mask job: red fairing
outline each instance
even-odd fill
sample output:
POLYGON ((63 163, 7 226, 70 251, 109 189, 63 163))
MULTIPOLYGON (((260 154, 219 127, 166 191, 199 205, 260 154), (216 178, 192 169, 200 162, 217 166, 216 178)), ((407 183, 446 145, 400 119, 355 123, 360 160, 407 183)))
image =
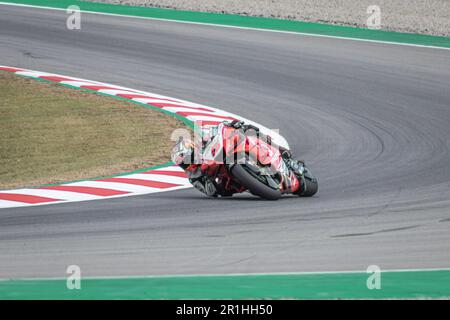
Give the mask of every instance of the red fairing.
POLYGON ((274 146, 259 138, 255 136, 251 136, 246 138, 246 151, 263 165, 270 165, 273 171, 279 171, 281 160, 282 162, 282 157, 279 150, 277 146, 274 146))

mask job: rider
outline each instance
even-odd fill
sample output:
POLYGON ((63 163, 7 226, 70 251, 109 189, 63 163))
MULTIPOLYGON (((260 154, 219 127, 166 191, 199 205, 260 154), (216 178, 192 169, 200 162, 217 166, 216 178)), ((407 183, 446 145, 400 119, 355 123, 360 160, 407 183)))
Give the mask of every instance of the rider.
MULTIPOLYGON (((201 165, 195 164, 189 164, 194 162, 193 161, 185 161, 188 156, 192 160, 193 160, 195 156, 193 152, 197 151, 193 142, 187 142, 187 145, 184 146, 188 152, 181 152, 175 153, 173 161, 182 167, 188 174, 190 181, 194 187, 209 197, 215 197, 220 194, 219 187, 215 182, 213 178, 207 175, 201 165)), ((293 159, 291 152, 287 149, 278 146, 283 159, 285 163, 298 177, 301 185, 297 192, 300 196, 305 189, 305 184, 303 175, 304 161, 293 159)), ((245 133, 250 130, 254 130, 261 137, 266 138, 267 143, 271 144, 271 138, 260 133, 259 128, 252 125, 245 124, 243 121, 234 120, 231 122, 224 121, 223 124, 237 129, 241 129, 245 133)), ((203 146, 205 146, 215 137, 208 134, 209 135, 202 135, 203 146)))

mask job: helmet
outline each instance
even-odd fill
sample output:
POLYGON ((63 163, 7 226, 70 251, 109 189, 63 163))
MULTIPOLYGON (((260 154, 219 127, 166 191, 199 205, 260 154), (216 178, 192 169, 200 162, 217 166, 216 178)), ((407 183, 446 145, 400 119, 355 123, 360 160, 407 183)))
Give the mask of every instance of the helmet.
POLYGON ((183 164, 191 164, 193 161, 194 143, 190 140, 185 140, 182 138, 180 138, 175 145, 172 150, 171 155, 171 161, 178 165, 183 164))

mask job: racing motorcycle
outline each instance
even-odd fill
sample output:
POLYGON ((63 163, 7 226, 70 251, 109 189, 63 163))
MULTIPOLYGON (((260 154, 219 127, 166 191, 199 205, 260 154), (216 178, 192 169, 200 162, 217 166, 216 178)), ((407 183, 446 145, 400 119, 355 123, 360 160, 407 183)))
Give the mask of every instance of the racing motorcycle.
POLYGON ((305 167, 304 162, 292 159, 289 151, 272 143, 270 136, 260 134, 258 127, 234 121, 231 124, 225 121, 214 127, 210 138, 194 142, 188 139, 180 138, 172 150, 172 161, 184 169, 188 176, 190 181, 195 187, 209 196, 216 197, 229 197, 236 193, 249 192, 264 199, 271 200, 277 200, 284 194, 292 194, 305 197, 312 197, 318 190, 318 182, 309 169, 305 167))

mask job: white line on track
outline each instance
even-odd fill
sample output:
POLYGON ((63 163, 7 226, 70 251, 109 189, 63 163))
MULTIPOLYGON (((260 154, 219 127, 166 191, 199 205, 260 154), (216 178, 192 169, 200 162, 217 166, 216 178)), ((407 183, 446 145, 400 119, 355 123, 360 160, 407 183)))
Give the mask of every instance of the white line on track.
MULTIPOLYGON (((290 272, 256 273, 240 273, 218 274, 185 274, 163 275, 141 275, 119 276, 91 276, 93 277, 86 276, 82 278, 89 280, 104 279, 121 279, 162 278, 179 278, 202 277, 234 277, 257 276, 291 276, 314 275, 348 274, 366 274, 366 270, 357 270, 353 271, 323 271, 301 272, 290 272)), ((395 269, 381 270, 381 273, 391 273, 414 272, 427 272, 450 271, 450 268, 415 268, 413 269, 395 269)), ((25 280, 39 281, 52 280, 67 280, 67 277, 50 277, 48 278, 38 278, 0 279, 0 281, 25 280)))

